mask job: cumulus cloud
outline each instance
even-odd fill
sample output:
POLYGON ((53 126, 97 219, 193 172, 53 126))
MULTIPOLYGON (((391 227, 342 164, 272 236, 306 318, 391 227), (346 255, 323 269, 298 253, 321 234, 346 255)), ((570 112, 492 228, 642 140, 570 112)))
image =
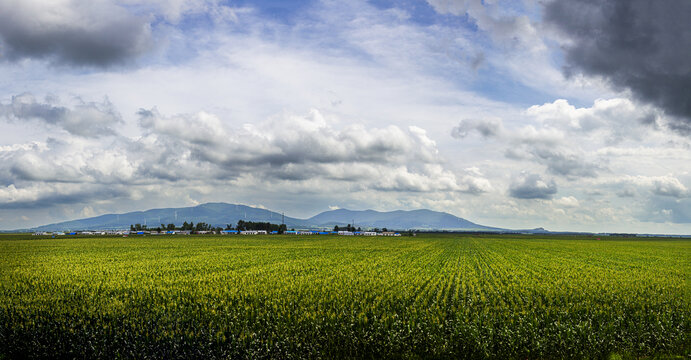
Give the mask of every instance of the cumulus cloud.
POLYGON ((144 110, 139 112, 141 126, 149 131, 147 137, 152 143, 144 145, 150 149, 160 146, 164 148, 170 143, 177 143, 180 150, 187 149, 191 158, 217 166, 231 174, 250 168, 264 168, 267 175, 291 179, 308 175, 312 171, 323 172, 327 169, 321 166, 348 163, 395 166, 411 166, 440 163, 435 142, 428 137, 423 129, 416 127, 405 129, 395 126, 380 128, 367 128, 360 124, 349 125, 339 130, 317 110, 313 110, 306 116, 287 115, 256 124, 249 124, 237 129, 225 128, 220 119, 207 113, 185 114, 168 117, 162 116, 155 111, 144 110), (295 165, 305 165, 296 173, 295 165))
POLYGON ((675 134, 665 130, 668 126, 668 119, 660 110, 648 105, 640 105, 626 98, 596 99, 591 106, 577 107, 562 99, 540 105, 531 106, 510 122, 503 121, 499 118, 465 119, 451 129, 451 137, 470 143, 475 140, 471 135, 476 134, 486 141, 493 141, 503 152, 506 158, 517 161, 528 161, 544 166, 549 173, 572 180, 579 178, 594 178, 612 171, 613 162, 615 167, 624 156, 675 159, 680 161, 688 158, 688 143, 681 137, 669 136, 675 134), (632 141, 647 145, 634 148, 624 147, 632 141))
POLYGON ((537 129, 531 125, 527 125, 508 135, 508 140, 512 145, 506 152, 506 157, 514 159, 526 159, 534 161, 545 166, 550 173, 568 178, 587 177, 596 177, 598 171, 604 169, 600 164, 586 159, 582 151, 566 145, 566 135, 562 131, 549 127, 537 129))
POLYGON ((666 176, 668 177, 657 177, 652 180, 653 184, 653 193, 657 195, 664 196, 679 198, 687 197, 689 193, 687 188, 676 178, 666 176))
POLYGON ((618 142, 629 138, 642 139, 651 129, 655 129, 663 122, 659 113, 648 106, 640 106, 628 99, 622 98, 614 98, 610 99, 596 99, 592 106, 577 108, 564 99, 558 99, 551 103, 532 106, 525 111, 526 115, 545 125, 564 129, 573 132, 585 133, 604 132, 610 141, 618 142))
MULTIPOLYGON (((419 193, 446 192, 465 193, 476 195, 492 190, 492 185, 477 169, 460 176, 445 168, 434 141, 419 127, 401 128, 397 126, 370 128, 357 124, 337 127, 339 120, 327 117, 315 109, 305 116, 287 115, 239 128, 228 126, 220 117, 204 112, 166 116, 153 109, 138 111, 140 129, 144 132, 139 138, 113 137, 109 146, 103 147, 100 141, 88 138, 74 138, 66 140, 50 139, 45 143, 8 147, 0 152, 2 181, 15 187, 6 189, 6 194, 19 194, 35 184, 85 184, 104 187, 129 185, 134 188, 164 182, 175 184, 218 184, 249 181, 255 184, 271 184, 292 183, 297 187, 306 184, 305 191, 321 192, 340 185, 347 185, 351 191, 374 191, 419 193)), ((26 204, 31 199, 38 201, 47 197, 44 192, 35 197, 8 195, 8 202, 26 204)), ((84 194, 97 196, 99 191, 84 194)), ((57 113, 64 114, 68 110, 62 109, 57 113)))
POLYGON ((672 128, 691 135, 691 64, 688 60, 688 51, 691 47, 691 34, 688 17, 691 12, 691 2, 684 0, 659 1, 635 0, 613 0, 601 1, 579 0, 553 0, 545 5, 544 20, 560 29, 568 39, 566 45, 565 70, 567 74, 581 73, 604 77, 617 87, 630 89, 637 98, 658 106, 669 114, 677 117, 677 121, 672 124, 672 128))
POLYGON ((60 183, 105 184, 131 183, 134 179, 137 164, 130 159, 123 144, 115 144, 108 148, 102 148, 100 142, 76 139, 64 141, 50 138, 47 142, 27 144, 6 149, 0 149, 0 170, 3 175, 0 179, 7 184, 14 184, 30 182, 60 183))
POLYGON ((557 186, 553 179, 548 182, 544 181, 539 174, 522 174, 517 178, 516 178, 510 186, 509 191, 510 196, 521 199, 543 199, 547 200, 552 198, 557 192, 557 186))
POLYGON ((229 138, 219 118, 212 114, 204 112, 188 115, 188 114, 169 117, 162 116, 155 107, 149 110, 145 109, 140 109, 137 113, 139 116, 139 123, 142 128, 151 131, 151 133, 165 135, 195 144, 202 144, 219 143, 229 138))
MULTIPOLYGON (((505 156, 510 159, 517 160, 530 160, 545 166, 550 173, 568 178, 589 177, 594 177, 606 167, 598 161, 587 159, 583 151, 579 151, 576 146, 567 146, 567 134, 562 130, 549 124, 543 124, 539 127, 527 125, 514 129, 506 130, 501 119, 497 118, 490 118, 482 120, 465 119, 452 129, 451 136, 457 139, 463 139, 473 132, 477 132, 486 140, 494 139, 510 145, 505 150, 505 156)), ((539 112, 531 107, 528 112, 532 116, 539 112)))
POLYGON ((14 96, 9 104, 0 104, 0 117, 5 117, 11 120, 19 122, 35 120, 59 127, 75 135, 86 137, 101 137, 115 134, 114 127, 123 122, 119 114, 107 99, 100 103, 92 102, 85 102, 79 99, 75 99, 76 104, 71 108, 60 106, 46 102, 38 101, 31 93, 27 93, 14 96))

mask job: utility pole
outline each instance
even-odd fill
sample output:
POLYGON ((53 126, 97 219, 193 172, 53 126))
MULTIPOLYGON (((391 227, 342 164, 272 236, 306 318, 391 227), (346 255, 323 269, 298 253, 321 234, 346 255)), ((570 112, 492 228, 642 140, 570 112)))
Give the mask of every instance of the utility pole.
POLYGON ((282 211, 282 224, 285 224, 284 218, 284 214, 282 211))

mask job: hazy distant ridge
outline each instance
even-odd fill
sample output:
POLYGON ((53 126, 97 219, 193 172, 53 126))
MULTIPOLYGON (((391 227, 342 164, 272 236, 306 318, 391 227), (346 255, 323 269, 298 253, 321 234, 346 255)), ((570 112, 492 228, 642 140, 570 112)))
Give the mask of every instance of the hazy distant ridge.
MULTIPOLYGON (((140 224, 155 228, 162 224, 174 223, 179 226, 185 221, 197 223, 204 222, 213 226, 225 227, 226 224, 236 225, 239 220, 281 223, 281 214, 269 210, 242 205, 222 203, 207 203, 192 207, 155 209, 118 214, 110 214, 40 226, 31 230, 39 231, 91 230, 102 229, 126 229, 132 224, 140 224)), ((285 222, 288 228, 331 228, 335 225, 343 226, 350 224, 364 228, 418 229, 429 230, 474 230, 489 231, 502 229, 480 225, 444 212, 438 212, 424 209, 408 211, 399 210, 388 212, 380 212, 372 210, 356 211, 344 209, 338 209, 321 213, 308 219, 301 219, 285 216, 285 222)))
MULTIPOLYGON (((264 209, 240 205, 221 203, 208 203, 192 207, 155 209, 118 214, 110 214, 40 226, 32 230, 38 231, 115 229, 128 229, 131 224, 140 224, 155 228, 162 224, 174 223, 179 227, 184 221, 196 223, 203 222, 216 226, 224 227, 228 224, 236 225, 239 220, 281 223, 281 214, 264 209)), ((304 220, 293 218, 286 216, 285 221, 289 227, 302 227, 307 225, 304 220)))
POLYGON ((357 227, 371 227, 381 228, 386 227, 396 229, 426 229, 449 230, 461 229, 466 230, 502 230, 500 229, 480 225, 444 212, 438 212, 425 209, 407 211, 401 210, 386 212, 380 212, 372 210, 356 211, 344 209, 338 209, 321 213, 311 218, 307 219, 310 223, 320 226, 326 226, 343 225, 352 224, 357 227))

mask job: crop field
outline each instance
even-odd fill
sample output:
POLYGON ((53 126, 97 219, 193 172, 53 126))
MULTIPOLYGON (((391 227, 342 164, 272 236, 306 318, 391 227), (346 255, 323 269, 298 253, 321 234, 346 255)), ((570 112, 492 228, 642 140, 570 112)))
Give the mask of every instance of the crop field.
POLYGON ((396 238, 319 236, 166 236, 41 239, 37 237, 6 235, 0 238, 0 359, 31 358, 328 358, 591 358, 690 357, 691 351, 689 336, 691 312, 691 240, 526 236, 488 236, 451 234, 396 238))

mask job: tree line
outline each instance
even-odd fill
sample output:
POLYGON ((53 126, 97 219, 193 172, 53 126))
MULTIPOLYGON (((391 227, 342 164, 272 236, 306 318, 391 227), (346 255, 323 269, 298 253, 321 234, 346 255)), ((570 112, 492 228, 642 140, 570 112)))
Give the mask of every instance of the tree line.
POLYGON ((130 225, 130 231, 159 231, 157 232, 166 231, 220 231, 223 229, 220 227, 214 227, 211 225, 204 222, 200 222, 196 224, 192 222, 189 223, 185 221, 181 226, 177 226, 172 223, 166 225, 161 223, 160 226, 154 228, 152 227, 147 227, 147 225, 137 224, 130 225))
MULTIPOLYGON (((166 225, 162 224, 155 228, 140 224, 139 223, 130 225, 130 231, 156 231, 160 232, 167 231, 192 231, 196 232, 203 231, 209 231, 220 232, 224 229, 220 227, 214 227, 204 222, 199 222, 196 224, 185 221, 180 227, 172 223, 166 225)), ((285 224, 275 224, 267 222, 256 222, 239 220, 235 227, 229 224, 226 226, 225 230, 236 230, 240 231, 251 230, 266 230, 267 232, 276 231, 280 233, 286 232, 287 228, 285 224)))
POLYGON ((242 231, 249 230, 264 230, 268 232, 275 231, 279 233, 283 233, 287 230, 287 226, 284 224, 275 224, 268 222, 256 222, 239 220, 235 228, 233 229, 229 223, 226 227, 226 230, 234 230, 242 231))

